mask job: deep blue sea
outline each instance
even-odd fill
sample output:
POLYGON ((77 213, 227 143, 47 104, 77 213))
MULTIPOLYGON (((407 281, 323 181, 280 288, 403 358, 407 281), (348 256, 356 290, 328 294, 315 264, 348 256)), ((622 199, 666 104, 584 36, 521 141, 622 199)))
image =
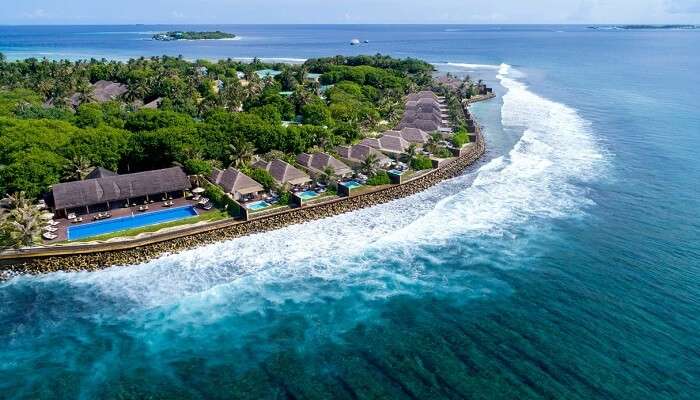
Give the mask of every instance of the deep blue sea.
POLYGON ((433 62, 439 69, 486 79, 499 97, 472 107, 488 139, 488 156, 467 173, 416 195, 362 211, 170 255, 142 265, 116 267, 98 272, 18 277, 0 284, 0 398, 13 399, 249 398, 332 399, 386 398, 561 399, 698 399, 700 381, 700 31, 605 31, 569 26, 342 26, 192 26, 0 27, 0 51, 9 57, 125 58, 169 54, 191 58, 252 57, 290 59, 360 53, 419 57, 433 62), (166 43, 148 40, 153 31, 223 29, 240 35, 240 40, 166 43), (370 40, 368 44, 351 48, 350 39, 370 40))

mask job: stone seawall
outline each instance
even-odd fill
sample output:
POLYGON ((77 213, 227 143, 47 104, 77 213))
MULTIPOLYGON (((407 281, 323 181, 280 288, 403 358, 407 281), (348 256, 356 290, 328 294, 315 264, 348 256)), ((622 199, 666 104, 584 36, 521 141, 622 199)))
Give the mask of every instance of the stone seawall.
POLYGON ((35 274, 63 271, 95 270, 117 265, 127 265, 145 262, 169 253, 173 253, 243 236, 282 228, 291 225, 329 217, 384 203, 420 192, 444 180, 457 176, 468 167, 476 162, 485 152, 485 145, 483 137, 477 127, 477 140, 469 151, 440 168, 407 182, 372 192, 313 205, 264 216, 248 221, 227 221, 191 231, 176 232, 142 240, 120 243, 108 243, 89 246, 83 249, 74 249, 47 248, 35 253, 0 257, 0 279, 16 274, 26 273, 35 274))

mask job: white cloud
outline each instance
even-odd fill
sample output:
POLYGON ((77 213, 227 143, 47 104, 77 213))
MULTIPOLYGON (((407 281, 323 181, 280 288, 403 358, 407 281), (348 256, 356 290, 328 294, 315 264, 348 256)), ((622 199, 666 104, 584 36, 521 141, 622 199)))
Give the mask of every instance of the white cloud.
POLYGON ((22 17, 29 19, 47 19, 51 17, 49 13, 46 12, 46 10, 40 8, 32 11, 28 13, 24 13, 22 17))

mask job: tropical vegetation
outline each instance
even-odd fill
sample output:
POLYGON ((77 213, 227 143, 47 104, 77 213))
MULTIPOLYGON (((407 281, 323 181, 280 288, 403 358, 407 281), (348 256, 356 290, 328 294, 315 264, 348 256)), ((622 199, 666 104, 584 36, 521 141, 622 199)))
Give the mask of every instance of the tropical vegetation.
POLYGON ((180 57, 159 57, 134 59, 124 62, 93 59, 73 62, 31 58, 19 61, 7 61, 0 56, 0 165, 0 196, 23 191, 30 198, 40 198, 55 183, 84 178, 93 167, 103 167, 124 174, 181 164, 188 173, 206 175, 213 167, 248 166, 255 155, 274 154, 291 161, 296 154, 314 149, 331 150, 337 145, 354 143, 369 133, 392 127, 401 117, 403 95, 431 83, 432 66, 422 61, 377 55, 312 59, 299 65, 265 63, 257 59, 247 63, 230 60, 189 62, 180 57), (110 101, 98 102, 93 84, 102 80, 126 85, 126 93, 110 101), (265 69, 281 71, 279 75, 261 77, 256 72, 265 69), (158 104, 157 109, 141 108, 145 104, 158 104), (318 80, 309 77, 310 73, 321 74, 318 80))

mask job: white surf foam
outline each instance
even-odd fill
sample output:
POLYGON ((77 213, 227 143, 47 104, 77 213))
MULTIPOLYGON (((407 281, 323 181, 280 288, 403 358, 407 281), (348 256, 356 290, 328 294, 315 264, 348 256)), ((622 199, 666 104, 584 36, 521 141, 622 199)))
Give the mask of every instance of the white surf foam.
MULTIPOLYGON (((114 268, 94 273, 58 274, 32 279, 61 280, 103 296, 126 300, 146 307, 176 304, 184 313, 194 304, 219 305, 227 310, 253 311, 261 307, 290 302, 316 302, 326 298, 339 298, 355 291, 368 300, 401 294, 439 293, 442 287, 454 291, 456 285, 442 285, 443 276, 438 276, 429 267, 440 265, 440 257, 426 261, 425 246, 469 237, 482 239, 501 236, 534 219, 560 218, 578 214, 589 203, 583 182, 594 177, 603 156, 593 139, 590 125, 569 107, 534 94, 523 84, 512 77, 512 68, 502 64, 498 70, 498 78, 507 91, 503 97, 502 122, 505 127, 523 130, 523 136, 510 152, 492 160, 478 171, 445 182, 419 194, 361 211, 216 244, 165 257, 134 268, 114 268)), ((467 285, 463 290, 479 295, 478 285, 467 285)))
POLYGON ((452 63, 450 62, 446 64, 449 65, 457 67, 460 67, 469 70, 485 69, 490 70, 498 70, 500 67, 500 65, 480 64, 457 63, 452 63))

